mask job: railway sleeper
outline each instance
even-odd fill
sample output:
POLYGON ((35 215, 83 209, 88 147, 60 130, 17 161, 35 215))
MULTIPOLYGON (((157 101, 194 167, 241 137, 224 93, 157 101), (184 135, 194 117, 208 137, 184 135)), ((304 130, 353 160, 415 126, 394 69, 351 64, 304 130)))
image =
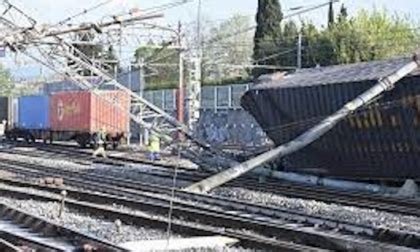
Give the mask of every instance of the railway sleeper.
POLYGON ((83 251, 88 246, 99 251, 126 251, 126 250, 110 243, 64 227, 50 222, 46 220, 7 206, 3 204, 0 204, 0 236, 5 237, 7 240, 12 241, 16 244, 27 246, 38 249, 41 251, 83 251))
MULTIPOLYGON (((275 234, 279 237, 294 237, 292 241, 295 242, 304 242, 309 245, 315 245, 314 242, 319 246, 321 244, 326 247, 332 249, 347 249, 352 240, 346 239, 342 240, 343 238, 342 236, 334 232, 337 230, 330 230, 332 233, 329 234, 328 239, 326 238, 322 239, 322 234, 328 233, 327 230, 319 230, 315 227, 307 224, 303 224, 298 228, 305 230, 305 235, 302 235, 300 231, 295 229, 297 228, 295 225, 294 229, 290 230, 290 226, 295 224, 286 223, 283 228, 289 227, 288 231, 279 232, 278 227, 271 225, 262 225, 255 222, 246 224, 248 225, 237 226, 238 228, 242 227, 251 226, 255 228, 257 232, 261 232, 267 234, 275 234), (289 234, 294 232, 294 235, 289 234)), ((214 219, 210 219, 210 223, 215 223, 219 222, 223 219, 223 224, 229 223, 229 226, 236 226, 238 222, 237 218, 235 225, 234 219, 238 216, 230 216, 231 219, 222 218, 222 216, 215 215, 214 219)), ((356 245, 353 244, 354 248, 361 248, 366 242, 370 244, 374 241, 364 239, 361 237, 359 237, 357 242, 355 242, 356 245)), ((187 216, 195 216, 190 214, 186 215, 181 212, 178 214, 179 209, 175 207, 174 210, 174 216, 178 216, 181 218, 187 216)), ((394 246, 389 244, 378 244, 374 245, 385 249, 388 246, 394 246)), ((167 209, 165 209, 164 213, 167 213, 167 209)))

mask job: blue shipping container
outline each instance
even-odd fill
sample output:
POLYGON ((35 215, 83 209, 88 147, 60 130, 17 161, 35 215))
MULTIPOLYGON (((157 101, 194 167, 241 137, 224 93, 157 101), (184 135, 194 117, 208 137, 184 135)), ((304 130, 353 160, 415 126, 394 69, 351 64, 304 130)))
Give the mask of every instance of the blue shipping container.
POLYGON ((19 128, 30 129, 50 129, 49 116, 49 97, 45 95, 35 95, 33 96, 24 96, 19 98, 18 111, 19 109, 18 126, 19 128))

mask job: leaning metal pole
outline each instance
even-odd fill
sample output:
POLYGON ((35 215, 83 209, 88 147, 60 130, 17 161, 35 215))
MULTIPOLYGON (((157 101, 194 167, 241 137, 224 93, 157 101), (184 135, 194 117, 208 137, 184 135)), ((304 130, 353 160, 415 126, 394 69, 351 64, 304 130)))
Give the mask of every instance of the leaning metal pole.
POLYGON ((209 191, 238 177, 260 166, 261 165, 274 159, 282 157, 297 151, 317 140, 349 115, 370 102, 379 95, 394 88, 394 84, 407 75, 417 69, 420 65, 416 53, 411 61, 390 75, 378 81, 378 83, 351 101, 347 103, 340 109, 310 129, 293 140, 277 147, 245 162, 234 166, 219 173, 194 184, 184 189, 187 191, 200 193, 209 191))

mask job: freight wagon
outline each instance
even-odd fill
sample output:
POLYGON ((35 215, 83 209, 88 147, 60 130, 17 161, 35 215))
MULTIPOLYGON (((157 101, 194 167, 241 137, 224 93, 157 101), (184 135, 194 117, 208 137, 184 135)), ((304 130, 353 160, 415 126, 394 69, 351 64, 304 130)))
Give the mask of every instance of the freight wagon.
POLYGON ((8 130, 6 132, 6 137, 10 139, 17 140, 17 138, 24 138, 28 142, 32 141, 33 142, 37 139, 43 139, 45 142, 49 135, 50 126, 49 121, 49 97, 44 95, 35 95, 31 96, 23 96, 16 99, 11 99, 9 108, 13 110, 8 114, 11 114, 13 119, 9 124, 8 130))
MULTIPOLYGON (((278 168, 288 171, 313 174, 332 177, 382 180, 402 180, 408 178, 420 179, 420 73, 417 72, 403 78, 393 91, 385 94, 364 108, 340 123, 328 133, 307 147, 276 162, 278 168)), ((288 142, 304 132, 329 115, 336 111, 347 102, 372 86, 378 80, 390 74, 410 60, 400 58, 391 60, 300 70, 279 80, 265 81, 252 87, 242 98, 242 106, 253 115, 263 129, 277 146, 288 142)))
POLYGON ((15 140, 18 138, 23 138, 29 142, 41 139, 46 142, 75 140, 82 147, 95 144, 95 135, 102 129, 107 132, 107 142, 114 147, 125 141, 129 130, 129 121, 130 97, 125 92, 117 91, 99 91, 98 95, 85 91, 71 91, 69 92, 60 92, 49 95, 25 96, 17 98, 17 112, 14 117, 14 122, 8 124, 10 125, 6 131, 6 138, 15 140))

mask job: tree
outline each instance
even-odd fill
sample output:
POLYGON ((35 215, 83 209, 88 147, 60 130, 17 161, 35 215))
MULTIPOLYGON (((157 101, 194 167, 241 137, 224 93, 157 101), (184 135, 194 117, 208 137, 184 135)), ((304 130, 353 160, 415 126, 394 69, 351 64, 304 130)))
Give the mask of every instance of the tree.
POLYGON ((318 65, 324 66, 336 64, 344 64, 364 61, 379 60, 411 52, 418 47, 418 43, 420 36, 418 30, 414 28, 409 20, 400 17, 396 15, 392 16, 384 10, 380 11, 376 10, 370 12, 363 10, 357 13, 356 16, 349 18, 345 7, 341 6, 340 12, 334 25, 327 28, 322 28, 318 29, 313 25, 309 23, 302 25, 303 41, 303 67, 312 67, 318 65))
POLYGON ((330 0, 329 6, 328 19, 328 27, 330 28, 334 25, 335 19, 334 12, 333 3, 334 5, 333 0, 330 0))
MULTIPOLYGON (((278 52, 279 43, 281 35, 281 22, 283 18, 280 4, 278 0, 258 0, 258 8, 256 16, 256 21, 257 25, 254 38, 254 51, 253 58, 255 62, 260 65, 279 65, 278 58, 274 57, 269 57, 278 52)), ((267 69, 258 68, 254 68, 252 72, 255 79, 260 75, 271 71, 267 69)))
POLYGON ((4 69, 4 68, 0 63, 0 96, 8 96, 12 94, 14 87, 13 83, 12 83, 10 74, 8 70, 4 69))
POLYGON ((210 44, 204 44, 203 53, 202 76, 203 82, 209 82, 216 83, 237 78, 242 79, 248 78, 249 74, 245 67, 241 67, 244 65, 248 65, 251 63, 252 55, 252 35, 249 33, 238 33, 238 32, 246 29, 251 26, 251 23, 249 17, 236 14, 219 25, 209 30, 209 37, 216 38, 221 38, 210 44), (234 37, 230 35, 237 33, 234 37))
POLYGON ((347 21, 348 14, 347 9, 344 5, 345 4, 342 4, 340 10, 340 12, 337 19, 338 19, 338 23, 341 23, 347 21))
POLYGON ((138 63, 144 62, 144 72, 145 76, 146 88, 150 89, 171 88, 178 86, 179 76, 179 54, 177 49, 171 48, 169 44, 156 44, 152 41, 149 41, 147 45, 137 48, 134 56, 138 63))
POLYGON ((342 12, 339 17, 340 21, 336 27, 330 31, 331 40, 335 46, 335 51, 338 53, 337 56, 338 63, 350 63, 362 61, 379 60, 407 53, 415 49, 418 45, 419 34, 417 30, 413 28, 410 21, 396 15, 392 16, 384 10, 376 10, 369 12, 365 10, 361 10, 357 15, 349 20, 347 20, 346 11, 342 12))
POLYGON ((295 22, 290 20, 289 22, 285 23, 281 34, 279 46, 277 48, 277 63, 279 66, 292 67, 297 66, 297 45, 299 32, 300 32, 295 22))

